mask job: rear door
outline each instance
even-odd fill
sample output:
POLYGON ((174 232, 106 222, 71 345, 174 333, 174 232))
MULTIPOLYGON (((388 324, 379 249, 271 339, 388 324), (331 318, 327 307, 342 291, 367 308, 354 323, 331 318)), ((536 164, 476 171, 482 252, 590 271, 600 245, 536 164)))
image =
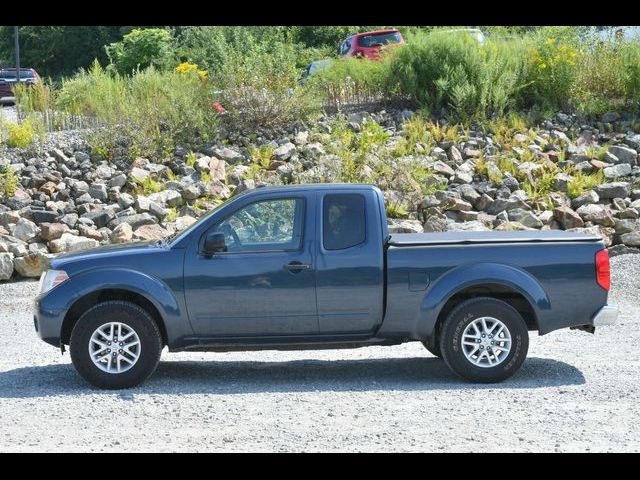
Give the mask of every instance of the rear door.
POLYGON ((317 207, 318 252, 316 262, 317 301, 320 334, 339 333, 364 333, 373 332, 382 321, 384 288, 383 279, 384 268, 383 259, 383 242, 381 230, 382 218, 376 196, 371 190, 359 189, 342 189, 329 191, 318 190, 317 207))

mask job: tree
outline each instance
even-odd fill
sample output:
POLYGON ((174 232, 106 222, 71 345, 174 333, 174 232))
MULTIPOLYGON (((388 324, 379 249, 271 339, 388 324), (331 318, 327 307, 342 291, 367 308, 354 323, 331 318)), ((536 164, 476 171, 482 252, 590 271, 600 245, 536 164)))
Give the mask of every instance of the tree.
POLYGON ((170 31, 162 28, 148 28, 144 29, 135 29, 124 36, 120 42, 112 43, 105 48, 110 61, 119 73, 129 74, 138 69, 142 69, 152 66, 159 68, 167 67, 174 56, 174 40, 170 31))
MULTIPOLYGON (((25 67, 33 67, 43 76, 57 77, 74 73, 79 67, 87 67, 96 58, 102 63, 106 63, 107 56, 103 46, 122 38, 122 29, 131 28, 116 26, 21 26, 20 31, 20 43, 21 65, 25 67)), ((11 65, 14 60, 14 39, 12 26, 0 26, 0 61, 2 66, 11 65)))

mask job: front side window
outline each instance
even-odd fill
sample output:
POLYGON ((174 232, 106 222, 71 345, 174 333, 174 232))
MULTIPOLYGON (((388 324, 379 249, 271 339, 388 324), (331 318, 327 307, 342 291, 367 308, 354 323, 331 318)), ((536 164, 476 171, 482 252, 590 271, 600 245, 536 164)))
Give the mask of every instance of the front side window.
POLYGON ((302 237, 303 211, 304 201, 299 198, 289 198, 258 201, 243 207, 213 227, 213 232, 223 232, 228 252, 239 252, 296 250, 300 248, 302 237))
POLYGON ((365 200, 363 196, 358 194, 336 194, 325 196, 323 206, 323 245, 326 250, 340 250, 349 248, 360 244, 364 242, 366 237, 365 220, 365 200))

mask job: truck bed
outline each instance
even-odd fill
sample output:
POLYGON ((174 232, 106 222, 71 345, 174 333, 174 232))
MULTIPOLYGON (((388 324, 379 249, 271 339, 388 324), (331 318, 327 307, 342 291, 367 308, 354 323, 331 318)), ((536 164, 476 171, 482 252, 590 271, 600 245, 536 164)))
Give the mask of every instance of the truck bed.
POLYGON ((492 231, 421 233, 395 233, 389 236, 388 244, 396 247, 409 246, 455 244, 476 244, 546 242, 593 242, 602 240, 600 236, 575 232, 568 232, 556 230, 548 230, 546 231, 512 231, 498 232, 492 231))

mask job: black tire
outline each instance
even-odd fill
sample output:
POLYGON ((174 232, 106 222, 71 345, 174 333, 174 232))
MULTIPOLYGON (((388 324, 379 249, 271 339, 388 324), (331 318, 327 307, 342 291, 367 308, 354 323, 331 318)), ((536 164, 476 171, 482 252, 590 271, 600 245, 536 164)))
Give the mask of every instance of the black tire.
POLYGON ((503 301, 488 297, 479 297, 462 302, 450 312, 443 325, 440 337, 440 347, 443 359, 450 369, 459 376, 472 382, 481 383, 493 383, 500 382, 510 377, 519 369, 527 355, 529 342, 527 325, 520 314, 509 304, 503 301), (461 337, 465 329, 471 322, 481 317, 492 317, 502 322, 510 332, 512 342, 510 351, 502 361, 493 367, 480 367, 473 364, 465 355, 462 349, 461 337))
POLYGON ((133 387, 143 382, 154 372, 159 362, 163 346, 161 334, 155 322, 149 313, 139 306, 133 303, 124 301, 107 301, 96 305, 87 310, 77 321, 71 333, 70 346, 71 359, 76 370, 86 381, 101 389, 124 389, 133 387), (140 352, 139 357, 135 364, 127 370, 121 373, 108 373, 103 371, 94 364, 89 353, 89 342, 96 329, 105 324, 114 321, 121 322, 133 329, 140 339, 140 352))
POLYGON ((430 342, 426 341, 422 342, 422 343, 427 350, 433 355, 439 358, 442 358, 442 354, 440 348, 439 342, 436 339, 431 345, 430 342))

